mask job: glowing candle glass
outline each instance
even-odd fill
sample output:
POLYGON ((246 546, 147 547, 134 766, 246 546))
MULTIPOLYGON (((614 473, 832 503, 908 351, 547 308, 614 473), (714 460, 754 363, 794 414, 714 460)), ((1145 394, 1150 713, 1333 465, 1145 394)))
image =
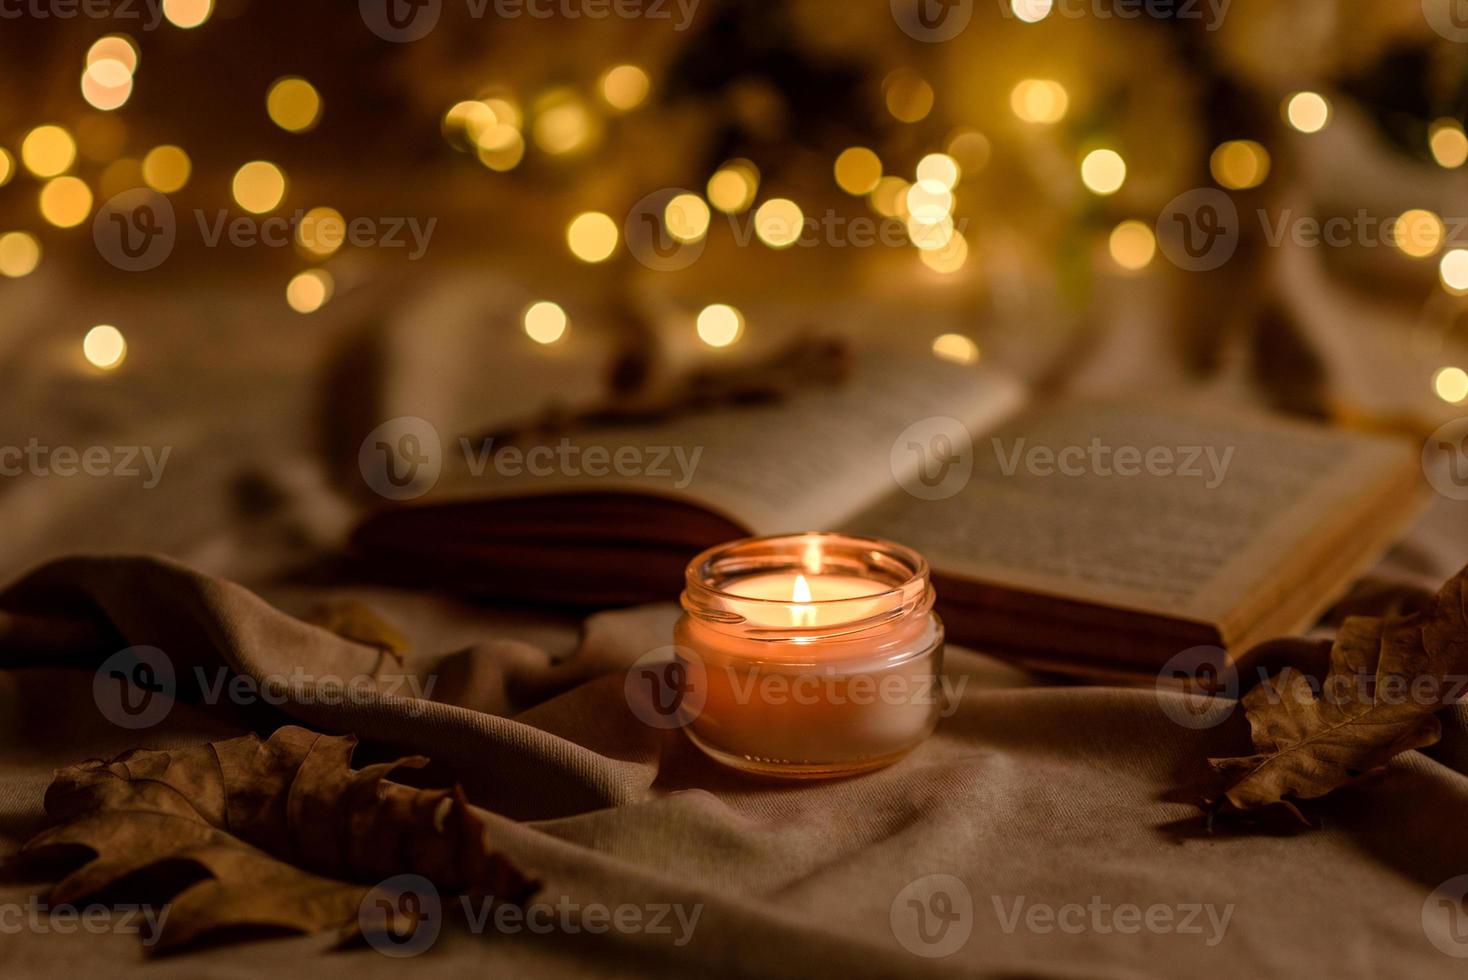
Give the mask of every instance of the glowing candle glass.
POLYGON ((906 754, 932 732, 938 717, 944 628, 932 610, 934 597, 926 560, 908 548, 875 539, 836 534, 804 534, 742 540, 703 552, 688 566, 682 602, 685 613, 675 629, 675 666, 682 675, 680 713, 685 733, 707 755, 734 768, 768 775, 803 778, 848 774, 884 766, 906 754))

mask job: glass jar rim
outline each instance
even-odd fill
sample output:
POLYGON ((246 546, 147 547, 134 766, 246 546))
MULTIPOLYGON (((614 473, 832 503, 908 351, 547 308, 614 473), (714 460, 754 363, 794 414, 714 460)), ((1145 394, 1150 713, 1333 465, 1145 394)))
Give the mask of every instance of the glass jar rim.
POLYGON ((934 601, 929 565, 923 555, 903 545, 872 537, 834 532, 811 532, 746 538, 715 546, 697 555, 687 566, 682 604, 687 613, 716 626, 745 629, 760 637, 772 639, 848 635, 878 628, 917 612, 928 613, 934 601), (827 564, 837 569, 859 566, 873 582, 884 587, 879 591, 852 597, 800 600, 799 606, 826 610, 854 609, 863 613, 833 625, 784 627, 754 624, 733 609, 773 609, 790 607, 793 600, 753 597, 726 590, 728 584, 762 573, 801 571, 816 574, 828 573, 827 564), (869 574, 874 565, 892 573, 888 582, 869 574), (813 546, 823 561, 812 568, 808 557, 813 546))

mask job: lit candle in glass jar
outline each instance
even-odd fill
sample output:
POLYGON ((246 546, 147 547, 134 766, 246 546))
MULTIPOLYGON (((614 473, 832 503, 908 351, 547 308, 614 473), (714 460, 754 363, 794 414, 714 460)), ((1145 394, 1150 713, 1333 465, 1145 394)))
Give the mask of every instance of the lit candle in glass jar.
POLYGON ((709 550, 689 564, 682 602, 685 613, 675 630, 675 663, 681 674, 680 720, 690 739, 711 757, 734 768, 776 776, 813 777, 858 772, 888 764, 912 749, 930 733, 938 720, 943 627, 932 609, 934 597, 926 562, 912 550, 880 540, 837 534, 806 534, 744 540, 709 550))

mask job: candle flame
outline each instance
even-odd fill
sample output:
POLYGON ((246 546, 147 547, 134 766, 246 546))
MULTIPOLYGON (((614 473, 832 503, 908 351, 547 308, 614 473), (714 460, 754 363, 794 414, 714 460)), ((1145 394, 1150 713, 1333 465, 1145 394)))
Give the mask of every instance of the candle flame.
POLYGON ((815 611, 811 606, 800 604, 812 601, 812 594, 808 583, 804 575, 797 574, 792 590, 792 601, 797 604, 791 607, 791 613, 792 625, 798 627, 814 625, 814 615, 815 611))

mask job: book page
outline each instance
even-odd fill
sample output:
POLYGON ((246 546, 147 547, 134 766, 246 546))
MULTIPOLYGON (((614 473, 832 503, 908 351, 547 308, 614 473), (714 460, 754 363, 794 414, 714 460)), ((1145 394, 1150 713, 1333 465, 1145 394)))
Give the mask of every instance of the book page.
POLYGON ((1023 415, 974 442, 972 476, 959 493, 934 501, 896 493, 853 522, 853 530, 901 541, 923 552, 938 571, 966 580, 1216 625, 1246 609, 1256 615, 1325 559, 1333 539, 1367 507, 1382 503, 1371 488, 1385 488, 1414 463, 1415 453, 1401 442, 1255 416, 1213 415, 1185 410, 1109 403, 1067 405, 1023 415))
POLYGON ((931 417, 952 418, 978 432, 1014 412, 1024 398, 1021 384, 1004 376, 922 355, 868 356, 859 361, 855 376, 843 385, 820 387, 775 403, 695 412, 659 425, 599 429, 541 438, 539 449, 519 445, 507 456, 480 445, 445 446, 445 475, 438 488, 422 502, 507 495, 618 491, 674 497, 713 511, 759 534, 832 529, 893 491, 923 460, 894 447, 904 430, 931 417))

